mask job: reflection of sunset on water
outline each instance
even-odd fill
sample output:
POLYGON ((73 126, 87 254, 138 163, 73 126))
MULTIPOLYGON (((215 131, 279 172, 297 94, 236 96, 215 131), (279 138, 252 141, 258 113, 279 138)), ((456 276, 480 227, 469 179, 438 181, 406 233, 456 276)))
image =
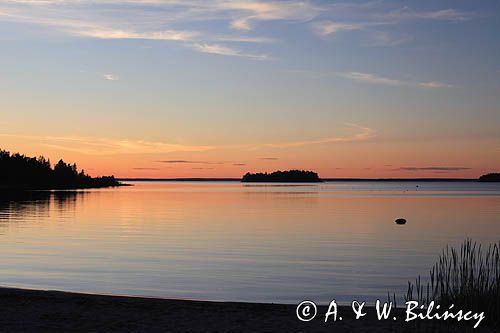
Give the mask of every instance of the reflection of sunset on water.
POLYGON ((236 182, 147 182, 124 188, 49 193, 0 203, 0 229, 5 265, 2 272, 4 284, 41 288, 60 288, 77 291, 191 298, 294 302, 302 296, 297 290, 325 301, 334 290, 337 299, 347 301, 353 294, 362 294, 369 298, 385 295, 388 289, 403 291, 407 280, 427 270, 445 244, 458 244, 468 237, 486 243, 494 241, 499 232, 499 190, 494 184, 444 183, 424 183, 417 190, 414 183, 373 183, 347 182, 292 186, 283 184, 246 185, 236 182), (396 226, 393 220, 401 215, 409 221, 405 226, 396 226))

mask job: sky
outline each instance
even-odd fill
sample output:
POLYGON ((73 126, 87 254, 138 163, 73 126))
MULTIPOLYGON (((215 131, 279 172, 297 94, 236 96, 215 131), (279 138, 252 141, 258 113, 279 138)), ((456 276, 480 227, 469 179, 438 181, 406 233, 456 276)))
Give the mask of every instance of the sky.
POLYGON ((500 2, 483 0, 354 1, 152 0, 0 0, 0 148, 30 155, 43 155, 55 162, 61 158, 77 165, 93 176, 112 174, 119 177, 240 177, 243 173, 291 169, 307 169, 317 171, 321 177, 405 177, 473 178, 500 168, 500 2))

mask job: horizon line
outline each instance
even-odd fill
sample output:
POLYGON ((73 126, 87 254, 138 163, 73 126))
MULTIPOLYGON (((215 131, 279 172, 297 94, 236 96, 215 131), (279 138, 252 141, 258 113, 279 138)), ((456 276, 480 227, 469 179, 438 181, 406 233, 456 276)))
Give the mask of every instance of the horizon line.
MULTIPOLYGON (((429 177, 417 178, 348 178, 339 178, 321 178, 322 181, 478 181, 479 178, 433 178, 429 177)), ((159 178, 137 177, 122 177, 118 178, 115 178, 119 181, 241 181, 241 178, 225 177, 189 177, 167 178, 159 178)))

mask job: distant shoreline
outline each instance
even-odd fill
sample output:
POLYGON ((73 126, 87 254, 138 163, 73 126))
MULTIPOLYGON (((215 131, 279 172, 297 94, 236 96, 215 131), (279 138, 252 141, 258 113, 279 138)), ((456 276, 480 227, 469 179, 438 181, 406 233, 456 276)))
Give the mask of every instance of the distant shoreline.
MULTIPOLYGON (((458 178, 372 178, 322 178, 322 181, 333 182, 479 182, 478 179, 458 178)), ((118 181, 130 181, 145 182, 149 181, 153 182, 158 181, 165 181, 188 182, 207 182, 211 181, 232 182, 241 182, 241 178, 117 178, 118 181)))
POLYGON ((99 185, 79 186, 57 186, 51 187, 43 186, 39 187, 25 186, 0 186, 0 192, 11 191, 21 192, 24 191, 58 191, 73 190, 96 189, 109 188, 127 186, 131 186, 131 184, 118 183, 116 184, 99 185))
POLYGON ((31 157, 18 153, 12 154, 8 151, 0 149, 0 191, 4 191, 70 190, 100 188, 122 186, 113 176, 109 176, 91 177, 82 170, 78 170, 77 165, 64 162, 62 159, 54 165, 46 158, 42 156, 35 157, 31 157))

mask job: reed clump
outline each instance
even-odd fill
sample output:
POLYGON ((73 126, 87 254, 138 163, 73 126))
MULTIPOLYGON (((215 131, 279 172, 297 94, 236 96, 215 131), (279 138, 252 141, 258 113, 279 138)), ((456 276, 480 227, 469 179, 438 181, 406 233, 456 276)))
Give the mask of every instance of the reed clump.
POLYGON ((485 247, 467 238, 459 249, 447 246, 435 264, 430 271, 430 277, 427 283, 423 283, 419 275, 414 283, 408 281, 408 288, 405 301, 413 300, 425 305, 433 301, 444 307, 454 304, 455 308, 480 312, 484 311, 487 316, 487 323, 498 327, 500 323, 500 242, 485 247))

